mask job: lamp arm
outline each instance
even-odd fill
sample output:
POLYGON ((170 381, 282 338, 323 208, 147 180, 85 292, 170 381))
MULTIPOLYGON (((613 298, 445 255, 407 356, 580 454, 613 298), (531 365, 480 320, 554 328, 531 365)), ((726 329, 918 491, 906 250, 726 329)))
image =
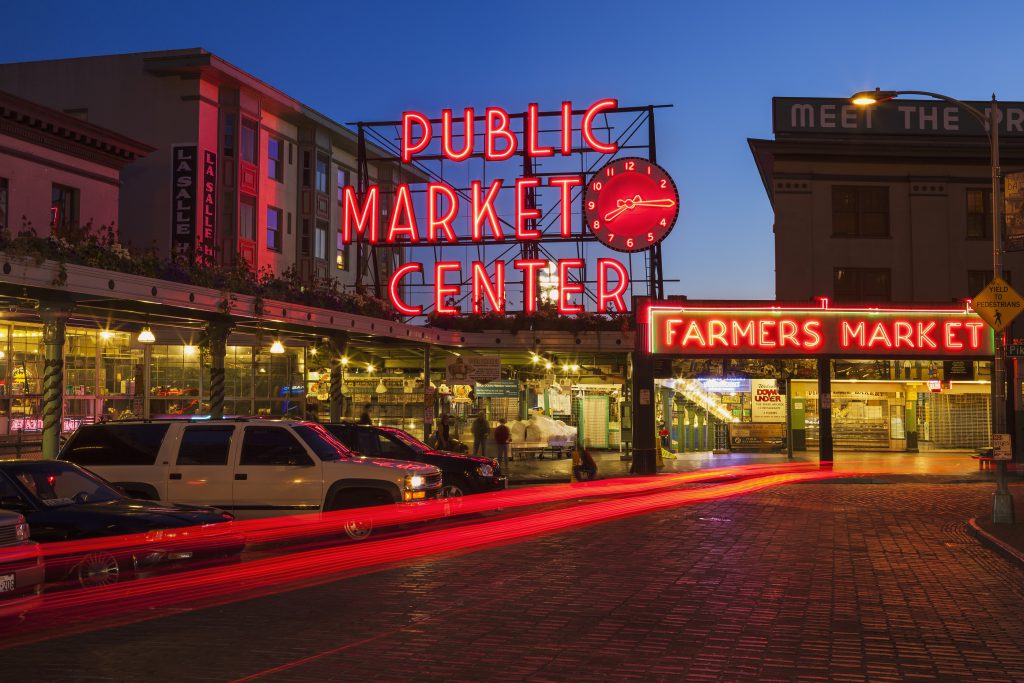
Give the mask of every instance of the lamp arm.
POLYGON ((896 91, 895 95, 921 95, 948 102, 957 105, 970 113, 984 124, 989 126, 989 137, 991 133, 990 117, 975 107, 965 102, 952 97, 932 92, 912 90, 896 91))

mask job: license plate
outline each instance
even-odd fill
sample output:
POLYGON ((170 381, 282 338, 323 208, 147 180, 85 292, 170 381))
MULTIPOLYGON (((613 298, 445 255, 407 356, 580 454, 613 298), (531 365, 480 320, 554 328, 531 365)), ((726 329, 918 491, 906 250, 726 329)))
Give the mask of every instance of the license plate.
POLYGON ((15 574, 11 573, 11 574, 0 575, 0 593, 9 592, 14 590, 16 586, 15 579, 15 574))

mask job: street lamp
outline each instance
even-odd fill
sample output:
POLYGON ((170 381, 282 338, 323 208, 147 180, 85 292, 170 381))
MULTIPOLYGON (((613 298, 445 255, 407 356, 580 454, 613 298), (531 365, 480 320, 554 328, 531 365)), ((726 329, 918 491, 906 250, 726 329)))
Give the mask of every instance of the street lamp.
MULTIPOLYGON (((1000 116, 995 94, 992 95, 991 106, 986 112, 957 99, 933 92, 910 90, 881 90, 877 88, 873 91, 864 91, 856 93, 849 99, 852 104, 860 106, 870 106, 905 95, 919 95, 951 103, 966 111, 979 120, 986 129, 990 145, 991 175, 991 192, 993 276, 1003 278, 1002 245, 1002 226, 1000 196, 999 122, 1000 116)), ((1004 433, 1006 428, 1005 373, 1005 360, 1006 330, 997 335, 994 353, 992 379, 992 434, 1004 433)), ((998 461, 997 466, 997 489, 993 496, 993 523, 1012 523, 1014 519, 1013 500, 1007 489, 1005 461, 998 461)))

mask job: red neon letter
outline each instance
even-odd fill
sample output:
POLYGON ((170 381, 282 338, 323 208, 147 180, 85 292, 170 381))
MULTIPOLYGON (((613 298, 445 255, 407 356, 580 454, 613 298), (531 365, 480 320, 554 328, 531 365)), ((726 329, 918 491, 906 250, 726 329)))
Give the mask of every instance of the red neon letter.
POLYGON ((529 229, 525 227, 527 219, 541 218, 541 211, 535 208, 526 208, 526 189, 540 186, 540 180, 536 178, 517 178, 515 182, 515 232, 517 240, 535 240, 541 237, 540 231, 536 229, 529 229))
POLYGON ((514 268, 523 271, 523 304, 524 312, 528 314, 536 313, 537 307, 537 285, 538 273, 542 270, 547 267, 547 261, 540 259, 523 259, 519 260, 515 260, 513 264, 514 268))
POLYGON ((502 179, 496 179, 491 184, 485 196, 481 201, 481 182, 476 180, 471 182, 472 217, 471 234, 472 241, 479 242, 483 240, 482 231, 484 221, 489 222, 492 234, 496 240, 504 240, 504 236, 494 205, 498 192, 502 186, 502 179))
POLYGON ((449 242, 457 243, 458 239, 451 224, 458 211, 458 199, 453 189, 444 183, 429 183, 427 197, 428 225, 427 241, 435 244, 438 240, 438 227, 442 231, 449 242), (442 216, 438 216, 438 209, 441 204, 437 195, 443 195, 448 200, 448 207, 442 216))
POLYGON ((432 127, 428 118, 420 112, 404 112, 402 116, 401 151, 401 159, 403 163, 409 163, 414 155, 426 149, 430 142, 432 133, 432 127), (417 143, 412 143, 412 128, 413 124, 420 126, 422 133, 421 139, 417 143))
POLYGON ((936 326, 936 322, 932 321, 927 323, 917 322, 917 348, 922 349, 926 347, 933 349, 937 349, 938 347, 935 341, 931 336, 936 326))
POLYGON ((728 327, 725 321, 717 319, 712 319, 708 321, 708 344, 709 348, 714 348, 716 341, 720 342, 723 347, 728 347, 728 342, 726 338, 726 334, 728 327))
POLYGON ((816 320, 810 320, 803 323, 803 333, 809 337, 808 341, 803 345, 810 350, 815 350, 821 346, 823 341, 821 330, 822 321, 816 320))
POLYGON ((563 177, 551 177, 548 182, 550 186, 556 186, 560 188, 560 203, 561 209, 560 213, 561 231, 561 236, 566 239, 571 237, 572 223, 572 215, 571 188, 583 185, 583 179, 579 176, 565 176, 563 177))
POLYGON ((452 143, 453 135, 452 109, 446 109, 442 111, 442 147, 444 155, 453 161, 462 161, 472 155, 474 147, 474 116, 472 108, 466 108, 464 112, 463 125, 463 132, 464 142, 463 147, 459 152, 454 151, 452 143))
POLYGON ((342 232, 343 244, 351 244, 353 227, 358 236, 363 236, 369 228, 369 240, 371 244, 377 244, 379 227, 378 220, 378 199, 379 189, 377 185, 371 185, 367 191, 364 203, 361 209, 358 208, 358 201, 354 189, 350 186, 345 187, 343 193, 343 209, 342 232))
POLYGON ((494 161, 507 160, 513 156, 517 148, 517 138, 510 130, 510 119, 508 113, 502 108, 493 107, 486 110, 485 155, 487 160, 494 161), (498 152, 496 142, 498 138, 505 138, 506 148, 498 152))
POLYGON ((390 219, 386 242, 390 244, 397 241, 396 237, 401 234, 408 235, 410 243, 419 243, 418 228, 411 201, 409 188, 407 184, 402 183, 397 186, 394 208, 390 219))
POLYGON ((607 144, 603 143, 596 139, 593 133, 593 120, 601 111, 617 108, 617 100, 613 99, 606 99, 596 102, 587 109, 583 117, 581 125, 581 130, 584 142, 592 149, 597 152, 604 154, 613 154, 618 151, 618 144, 614 142, 607 144))
POLYGON ((907 348, 914 348, 913 339, 913 326, 908 321, 896 321, 894 324, 895 348, 901 348, 901 343, 907 348))
POLYGON ((579 269, 584 267, 584 261, 581 259, 563 259, 558 262, 559 293, 558 298, 558 312, 563 315, 583 313, 584 309, 583 305, 569 303, 569 295, 576 293, 581 293, 585 290, 582 282, 571 283, 568 278, 568 271, 571 267, 579 269))
POLYGON ((756 343, 755 324, 753 320, 749 320, 744 324, 734 320, 731 324, 731 342, 733 347, 738 347, 743 340, 747 346, 754 347, 756 343))
POLYGON ((474 314, 482 314, 482 294, 486 296, 491 307, 494 312, 503 314, 505 310, 505 262, 501 260, 495 260, 495 277, 493 285, 488 276, 484 263, 480 261, 473 261, 472 266, 472 305, 474 314))
POLYGON ((554 149, 550 147, 541 147, 539 141, 540 126, 539 121, 539 109, 537 103, 530 103, 528 106, 525 129, 526 147, 526 152, 529 157, 547 157, 554 156, 554 149))
POLYGON ((945 345, 947 349, 957 350, 961 350, 964 348, 964 344, 956 339, 956 331, 963 326, 963 323, 959 321, 947 321, 945 325, 945 345))
POLYGON ((970 333, 970 340, 969 344, 971 349, 976 349, 980 348, 981 342, 980 335, 984 327, 984 323, 976 320, 964 322, 964 325, 970 333))
POLYGON ((627 309, 622 296, 629 284, 628 274, 624 265, 612 258, 598 259, 598 302, 597 309, 599 313, 604 313, 609 302, 619 313, 625 313, 627 309), (618 282, 612 290, 608 290, 608 270, 615 271, 618 277, 618 282))
POLYGON ((865 335, 866 334, 864 321, 857 323, 856 327, 851 326, 847 320, 842 320, 840 327, 840 343, 843 348, 848 348, 852 345, 854 341, 858 342, 859 346, 863 348, 866 344, 865 335))
POLYGON ((561 107, 561 155, 568 156, 572 154, 572 105, 570 101, 564 101, 561 107))
POLYGON ((796 322, 792 320, 782 320, 779 322, 780 338, 780 347, 785 348, 787 341, 791 342, 792 346, 798 348, 801 346, 797 336, 798 327, 796 322))
POLYGON ((393 274, 389 282, 388 289, 390 300, 393 307, 398 311, 404 315, 411 316, 416 316, 422 313, 422 306, 410 306, 404 302, 399 293, 399 286, 402 279, 408 274, 414 272, 422 272, 422 264, 415 262, 409 262, 398 267, 393 274))
POLYGON ((461 293, 459 285, 447 285, 444 281, 444 273, 450 271, 456 272, 460 271, 461 267, 460 262, 444 261, 439 261, 435 263, 435 310, 438 314, 445 315, 457 315, 460 310, 452 306, 447 305, 446 300, 447 296, 457 296, 461 293))

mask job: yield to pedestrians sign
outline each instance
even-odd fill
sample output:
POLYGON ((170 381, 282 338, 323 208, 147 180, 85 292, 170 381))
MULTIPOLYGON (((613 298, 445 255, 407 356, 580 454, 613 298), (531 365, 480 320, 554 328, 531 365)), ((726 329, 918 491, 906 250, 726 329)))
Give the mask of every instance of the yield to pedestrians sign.
POLYGON ((991 327, 997 332, 1002 332, 1024 308, 1024 299, 1002 278, 996 277, 972 300, 972 306, 977 314, 991 327))

